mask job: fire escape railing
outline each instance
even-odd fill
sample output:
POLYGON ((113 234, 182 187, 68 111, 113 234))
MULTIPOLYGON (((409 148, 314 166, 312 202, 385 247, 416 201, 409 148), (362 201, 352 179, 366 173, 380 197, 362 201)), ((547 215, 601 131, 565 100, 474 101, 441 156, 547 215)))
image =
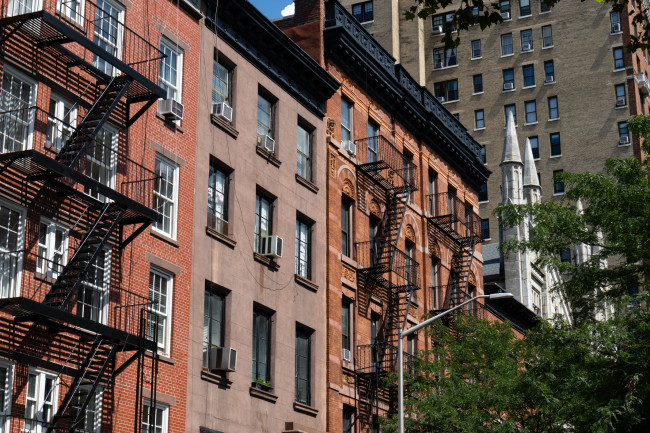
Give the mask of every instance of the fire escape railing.
POLYGON ((409 159, 404 157, 403 153, 394 146, 389 140, 382 136, 376 136, 355 140, 357 154, 357 158, 359 162, 358 168, 367 173, 377 173, 371 177, 386 189, 398 189, 408 186, 411 192, 417 190, 417 167, 409 159))
MULTIPOLYGON (((395 248, 392 267, 392 271, 397 278, 393 283, 397 288, 407 289, 408 288, 415 289, 419 287, 420 277, 419 263, 404 252, 395 248)), ((381 251, 380 241, 355 242, 355 255, 358 267, 362 272, 372 275, 379 275, 387 273, 391 271, 387 266, 379 262, 381 251)), ((388 248, 388 246, 383 247, 388 248)))
MULTIPOLYGON (((393 373, 397 371, 398 348, 390 344, 383 342, 375 342, 374 344, 362 345, 357 346, 357 352, 355 362, 355 371, 359 374, 377 374, 381 376, 387 374, 393 373)), ((404 367, 406 372, 413 373, 416 356, 408 353, 404 351, 403 356, 404 367)))
POLYGON ((452 237, 455 241, 459 241, 463 238, 476 238, 477 243, 481 241, 481 220, 479 215, 460 199, 456 195, 446 192, 427 195, 428 209, 430 215, 429 220, 445 232, 448 236, 452 237))

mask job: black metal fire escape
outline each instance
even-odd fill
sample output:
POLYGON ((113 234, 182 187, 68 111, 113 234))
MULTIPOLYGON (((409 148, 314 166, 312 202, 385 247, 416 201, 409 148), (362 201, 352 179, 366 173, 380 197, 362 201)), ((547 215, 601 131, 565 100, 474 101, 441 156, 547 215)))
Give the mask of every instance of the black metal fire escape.
MULTIPOLYGON (((77 336, 66 359, 61 358, 59 363, 42 360, 30 353, 16 354, 17 359, 53 370, 71 379, 60 378, 60 386, 65 392, 52 419, 42 426, 48 431, 76 431, 83 421, 85 410, 99 387, 111 385, 115 377, 136 361, 138 365, 134 432, 141 430, 143 397, 140 391, 146 369, 153 376, 147 379, 155 390, 157 366, 157 344, 156 340, 157 317, 148 311, 148 298, 111 285, 102 319, 82 310, 81 305, 90 302, 90 290, 85 285, 106 245, 123 248, 160 216, 152 207, 153 172, 128 158, 126 153, 99 140, 99 134, 108 121, 125 129, 166 93, 156 83, 160 51, 121 22, 106 22, 115 19, 88 0, 84 4, 85 16, 78 15, 76 2, 51 2, 42 10, 7 16, 8 0, 3 0, 0 23, 0 47, 4 60, 32 66, 32 72, 64 87, 73 82, 68 90, 79 97, 78 104, 86 109, 84 117, 76 126, 65 124, 65 131, 71 131, 58 149, 46 144, 46 125, 64 123, 35 106, 9 104, 10 109, 0 113, 0 128, 5 135, 17 130, 27 118, 32 132, 32 147, 0 155, 0 181, 6 188, 15 187, 23 202, 34 208, 51 206, 59 213, 68 212, 67 220, 76 222, 76 229, 84 231, 73 255, 48 278, 38 280, 24 274, 13 296, 0 300, 0 310, 13 314, 15 323, 31 325, 62 336, 77 336), (120 182, 108 182, 93 169, 93 158, 103 158, 120 171, 120 182), (120 52, 107 50, 100 40, 110 35, 101 35, 110 27, 114 29, 122 48, 120 52), (135 113, 131 113, 132 104, 139 104, 135 113)), ((43 259, 25 251, 16 253, 23 270, 37 271, 43 259)), ((18 269, 14 262, 8 269, 18 269)))
POLYGON ((417 170, 415 165, 384 137, 378 136, 356 141, 358 163, 357 168, 357 199, 359 209, 365 210, 367 193, 385 205, 385 209, 373 240, 356 244, 356 258, 358 263, 359 291, 380 298, 385 306, 383 324, 373 344, 358 346, 356 361, 356 378, 360 416, 371 420, 372 410, 378 415, 380 399, 392 406, 394 390, 382 386, 382 378, 389 373, 397 371, 397 341, 399 330, 405 323, 413 292, 419 288, 419 264, 398 247, 406 209, 412 193, 417 190, 417 170))

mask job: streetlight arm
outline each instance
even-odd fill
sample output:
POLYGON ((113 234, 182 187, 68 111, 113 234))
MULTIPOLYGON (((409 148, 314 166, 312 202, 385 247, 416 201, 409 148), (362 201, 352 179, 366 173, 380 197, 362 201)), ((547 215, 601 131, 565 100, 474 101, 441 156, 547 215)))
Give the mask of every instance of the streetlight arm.
POLYGON ((408 329, 403 331, 400 335, 400 339, 409 335, 428 325, 437 320, 445 316, 469 303, 481 298, 489 298, 491 295, 478 295, 441 313, 422 322, 408 329))

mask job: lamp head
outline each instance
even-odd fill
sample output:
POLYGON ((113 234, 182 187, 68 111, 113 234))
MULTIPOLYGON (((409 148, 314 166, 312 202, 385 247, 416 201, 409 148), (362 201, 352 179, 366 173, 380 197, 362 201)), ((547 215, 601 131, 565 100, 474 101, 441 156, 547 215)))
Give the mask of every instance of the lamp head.
POLYGON ((496 293, 488 295, 488 298, 491 300, 496 300, 512 298, 515 296, 511 293, 506 293, 508 292, 504 293, 496 293))

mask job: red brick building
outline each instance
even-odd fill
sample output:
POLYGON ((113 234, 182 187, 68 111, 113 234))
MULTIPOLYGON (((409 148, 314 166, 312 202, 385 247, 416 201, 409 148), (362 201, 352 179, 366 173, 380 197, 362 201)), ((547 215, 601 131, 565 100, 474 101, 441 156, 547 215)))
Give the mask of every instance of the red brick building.
POLYGON ((50 0, 1 0, 1 6, 2 94, 0 98, 0 263, 0 379, 1 383, 0 420, 2 431, 183 431, 185 409, 187 358, 189 306, 188 294, 191 278, 193 188, 196 135, 196 95, 198 91, 199 15, 195 2, 106 0, 70 2, 50 0))

